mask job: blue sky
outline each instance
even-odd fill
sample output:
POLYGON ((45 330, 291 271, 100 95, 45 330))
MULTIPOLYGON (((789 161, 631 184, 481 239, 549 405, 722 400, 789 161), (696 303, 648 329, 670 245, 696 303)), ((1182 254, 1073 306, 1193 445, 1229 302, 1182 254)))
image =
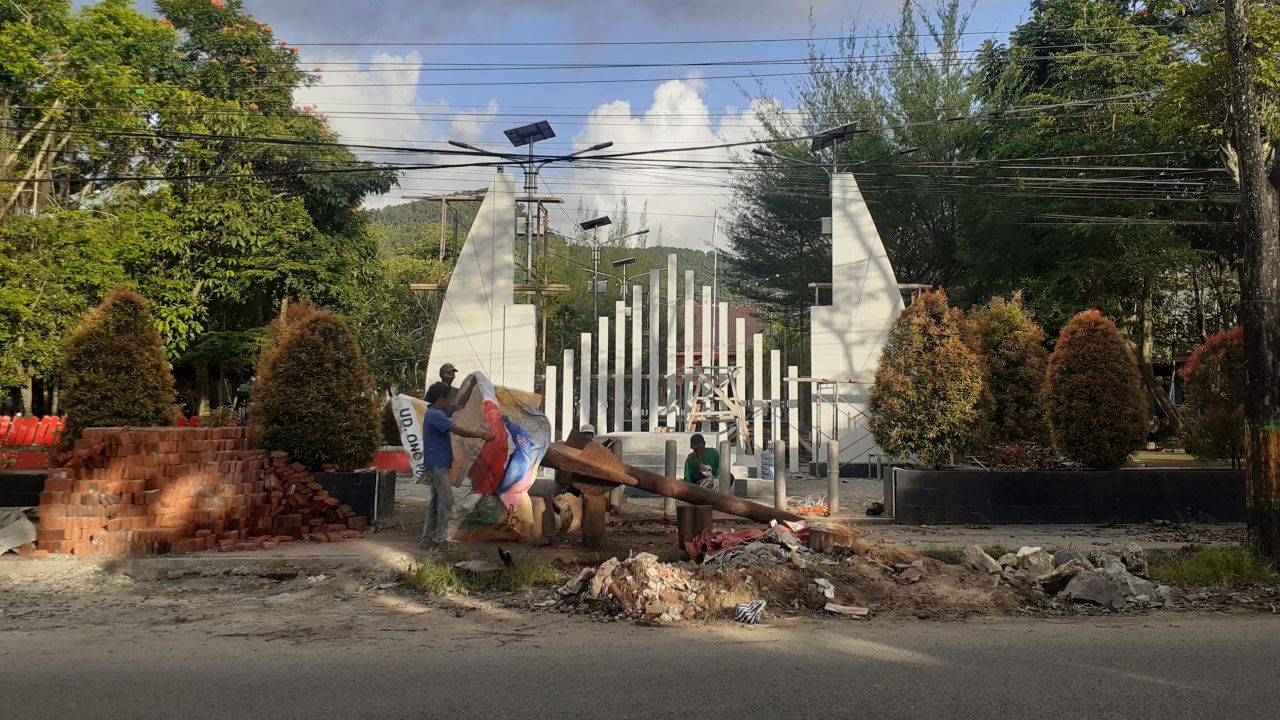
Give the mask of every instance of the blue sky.
MULTIPOLYGON (((332 115, 334 128, 347 140, 436 146, 451 138, 508 150, 502 129, 545 118, 551 121, 559 136, 541 148, 564 151, 611 139, 619 151, 745 138, 752 129, 744 88, 756 93, 756 79, 710 79, 705 76, 803 72, 801 65, 525 70, 437 69, 429 64, 526 63, 670 63, 786 61, 805 58, 804 42, 668 45, 584 45, 518 46, 517 42, 630 42, 781 38, 804 38, 812 34, 832 37, 854 26, 856 35, 872 35, 897 18, 902 0, 814 0, 809 4, 772 0, 559 0, 555 2, 380 0, 246 0, 247 10, 273 27, 278 37, 298 46, 304 66, 323 68, 323 84, 298 97, 332 115), (555 84, 545 81, 651 78, 646 82, 555 84), (497 43, 489 46, 427 45, 423 43, 497 43)), ((668 187, 657 178, 556 169, 546 172, 547 190, 566 196, 566 211, 553 214, 553 222, 566 225, 579 204, 609 212, 625 192, 634 220, 647 200, 650 224, 668 244, 698 245, 711 228, 710 214, 728 200, 723 188, 668 187)), ((975 47, 987 37, 1003 38, 1027 12, 1027 0, 978 0, 972 8, 967 45, 975 47)), ((452 170, 415 173, 402 179, 402 187, 371 205, 402 202, 404 196, 478 187, 492 171, 452 170)), ((787 76, 759 80, 782 105, 792 107, 787 76)))

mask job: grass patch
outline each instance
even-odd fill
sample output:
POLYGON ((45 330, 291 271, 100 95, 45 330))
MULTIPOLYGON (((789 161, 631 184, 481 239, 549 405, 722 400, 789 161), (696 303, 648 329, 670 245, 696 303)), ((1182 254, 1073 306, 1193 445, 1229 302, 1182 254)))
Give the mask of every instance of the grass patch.
POLYGON ((984 548, 984 550, 988 555, 997 560, 1004 555, 1012 553, 1016 553, 1016 550, 1012 550, 998 545, 995 545, 984 548))
POLYGON ((1240 546, 1227 547, 1193 547, 1152 557, 1149 573, 1152 580, 1173 586, 1198 587, 1226 589, 1255 584, 1280 584, 1280 572, 1260 562, 1248 548, 1240 546))
POLYGON ((433 552, 424 556, 406 573, 405 580, 408 585, 421 591, 433 594, 462 594, 471 592, 512 591, 524 590, 539 584, 562 583, 569 579, 566 573, 550 565, 531 558, 527 553, 513 554, 513 567, 485 572, 474 572, 458 569, 453 566, 463 558, 453 552, 433 552))
POLYGON ((935 548, 921 551, 922 556, 934 559, 948 565, 960 565, 963 561, 963 551, 952 548, 935 548))

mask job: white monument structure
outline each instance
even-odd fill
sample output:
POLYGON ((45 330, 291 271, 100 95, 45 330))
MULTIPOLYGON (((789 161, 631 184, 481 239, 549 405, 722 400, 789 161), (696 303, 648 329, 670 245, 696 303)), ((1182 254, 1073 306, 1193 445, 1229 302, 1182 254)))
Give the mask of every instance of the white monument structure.
POLYGON ((880 452, 867 426, 870 388, 890 329, 904 306, 895 274, 866 203, 852 173, 835 173, 832 178, 832 304, 811 307, 811 376, 814 380, 814 457, 826 458, 820 447, 827 436, 839 440, 841 463, 866 462, 869 454, 880 452))
MULTIPOLYGON (((698 283, 693 271, 679 272, 676 254, 669 254, 666 267, 650 274, 648 293, 639 284, 623 289, 612 311, 597 318, 594 333, 582 333, 577 349, 563 348, 562 366, 548 366, 540 384, 536 382, 536 305, 515 303, 515 185, 513 176, 499 172, 492 181, 459 256, 445 295, 430 354, 428 383, 443 363, 454 363, 462 376, 480 369, 498 385, 542 393, 555 440, 563 438, 576 427, 592 423, 598 432, 640 436, 684 431, 697 394, 707 392, 694 379, 711 366, 733 369, 733 396, 750 411, 740 446, 745 455, 759 457, 767 442, 781 439, 787 446, 789 468, 798 470, 802 436, 807 438, 810 457, 824 463, 827 440, 838 439, 842 463, 862 463, 879 450, 869 432, 867 408, 871 383, 889 330, 903 308, 899 284, 853 174, 835 173, 832 182, 832 305, 811 307, 811 367, 807 373, 767 345, 763 332, 748 333, 744 316, 731 317, 728 303, 711 303, 711 288, 698 283), (802 385, 811 387, 809 418, 802 418, 802 385)), ((654 435, 658 464, 661 469, 661 435, 654 435)))
POLYGON ((491 183, 459 255, 443 301, 430 352, 427 383, 434 381, 434 374, 444 363, 454 363, 462 378, 474 371, 484 371, 494 384, 531 392, 535 390, 536 308, 533 304, 516 305, 514 301, 515 255, 515 181, 511 174, 497 174, 491 183))

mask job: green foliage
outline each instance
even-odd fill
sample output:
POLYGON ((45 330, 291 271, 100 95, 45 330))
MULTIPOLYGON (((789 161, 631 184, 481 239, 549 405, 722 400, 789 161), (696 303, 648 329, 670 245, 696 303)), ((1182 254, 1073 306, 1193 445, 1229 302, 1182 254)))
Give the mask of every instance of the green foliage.
POLYGON ((1245 430, 1245 412, 1244 407, 1246 387, 1243 335, 1243 328, 1237 327, 1213 336, 1195 350, 1189 361, 1179 372, 1184 381, 1186 431, 1183 438, 1187 451, 1201 460, 1228 460, 1238 468, 1243 457, 1245 430))
MULTIPOLYGON (((892 132, 860 132, 832 150, 812 153, 808 140, 775 142, 768 147, 777 155, 830 168, 835 160, 844 171, 865 164, 857 177, 899 281, 949 285, 956 275, 956 248, 967 228, 961 222, 964 192, 940 192, 915 179, 921 172, 908 166, 915 163, 950 163, 970 157, 974 126, 965 122, 936 124, 938 117, 964 117, 976 108, 976 94, 962 50, 969 17, 958 0, 942 0, 931 13, 919 13, 919 3, 903 1, 897 23, 874 34, 881 39, 863 48, 852 26, 832 57, 811 45, 808 74, 793 91, 801 113, 785 110, 790 103, 762 97, 755 107, 763 138, 774 140, 802 136, 852 122, 861 128, 892 127, 892 132)), ((742 291, 750 300, 774 309, 802 310, 813 302, 809 282, 829 279, 814 274, 830 264, 830 238, 821 235, 821 217, 830 215, 829 178, 824 169, 749 154, 750 167, 735 177, 732 215, 725 226, 742 291)))
POLYGON ((1091 468, 1107 470, 1120 468, 1145 439, 1148 413, 1146 399, 1135 359, 1126 342, 1112 322, 1096 310, 1079 313, 1064 327, 1049 362, 1043 394, 1054 445, 1062 454, 1091 468))
POLYGON ((170 426, 176 418, 174 384, 162 342, 145 300, 130 290, 118 289, 109 294, 100 306, 89 314, 67 340, 64 361, 62 404, 67 416, 64 440, 69 442, 79 438, 86 427, 170 426))
POLYGON ((1149 573, 1153 581, 1179 587, 1192 587, 1225 590, 1263 584, 1273 585, 1280 582, 1280 572, 1258 560, 1256 555, 1247 548, 1239 546, 1221 547, 1190 547, 1179 551, 1158 555, 1152 558, 1149 573))
POLYGON ((997 296, 986 305, 976 308, 969 313, 967 340, 970 346, 979 356, 983 370, 984 389, 980 403, 982 441, 989 446, 1023 441, 1041 443, 1048 442, 1048 430, 1040 394, 1044 382, 1048 358, 1043 331, 1023 304, 1020 293, 1015 293, 1009 301, 997 296))
POLYGON ((504 591, 508 592, 523 591, 535 586, 562 583, 569 578, 566 574, 523 553, 512 555, 513 567, 483 572, 471 572, 456 568, 454 564, 462 559, 460 555, 450 552, 425 554, 405 575, 405 582, 414 589, 431 594, 464 594, 468 592, 504 591))
POLYGON ((963 341, 964 319, 961 310, 949 306, 945 291, 924 293, 902 313, 891 330, 882 354, 870 398, 871 430, 879 446, 892 456, 904 458, 918 456, 926 463, 938 465, 948 462, 953 454, 967 449, 972 441, 982 387, 981 361, 963 341))
POLYGON ((380 424, 373 398, 373 386, 365 360, 346 321, 328 311, 309 311, 279 329, 278 342, 264 348, 250 402, 251 425, 257 447, 288 452, 293 460, 315 469, 330 464, 343 468, 365 467, 381 442, 380 424))
POLYGON ((200 421, 203 426, 212 428, 233 427, 238 425, 237 416, 234 408, 227 406, 212 409, 200 415, 200 421))

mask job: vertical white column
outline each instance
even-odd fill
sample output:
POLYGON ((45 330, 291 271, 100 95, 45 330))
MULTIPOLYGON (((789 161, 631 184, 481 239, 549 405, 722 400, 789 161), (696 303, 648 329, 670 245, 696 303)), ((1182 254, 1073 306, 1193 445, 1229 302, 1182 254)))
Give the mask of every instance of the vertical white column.
POLYGON ((758 455, 767 442, 763 435, 764 390, 763 371, 764 366, 763 337, 759 332, 752 336, 752 350, 751 363, 752 381, 751 394, 752 424, 752 455, 758 455))
POLYGON ((789 474, 799 474, 799 427, 800 423, 799 412, 799 371, 798 366, 789 366, 787 372, 789 379, 787 383, 787 415, 786 419, 789 466, 789 474))
POLYGON ((782 429, 783 407, 781 388, 781 354, 779 349, 770 350, 769 372, 770 376, 770 397, 772 405, 771 441, 777 442, 783 439, 782 429))
POLYGON ((544 391, 543 395, 544 413, 550 425, 550 440, 557 440, 557 394, 558 390, 557 381, 557 367, 549 365, 545 368, 544 377, 544 391))
POLYGON ((646 428, 651 432, 657 428, 660 400, 660 380, 662 373, 662 347, 661 318, 660 273, 654 271, 650 276, 649 301, 649 340, 648 344, 649 360, 648 364, 649 372, 648 390, 649 394, 647 403, 648 417, 646 428))
POLYGON ((597 354, 596 421, 595 426, 598 434, 610 433, 608 412, 609 378, 609 318, 601 315, 598 319, 597 341, 598 345, 597 354))
POLYGON ((592 377, 592 334, 582 332, 580 340, 580 358, 578 412, 578 429, 587 424, 593 424, 593 409, 591 389, 592 377))
MULTIPOLYGON (((734 364, 739 370, 736 375, 733 389, 735 399, 741 404, 745 406, 746 398, 746 388, 747 384, 745 376, 747 365, 746 320, 743 316, 735 319, 734 330, 734 364)), ((745 428, 740 429, 745 432, 745 428)))
POLYGON ((694 330, 694 312, 695 308, 694 293, 694 270, 685 270, 683 329, 683 350, 684 354, 682 390, 678 413, 682 420, 684 419, 684 405, 689 400, 688 376, 692 374, 694 363, 694 353, 697 343, 694 330))
POLYGON ((641 421, 641 410, 644 402, 642 390, 643 372, 643 349, 642 342, 644 309, 642 287, 636 284, 632 289, 631 343, 630 350, 631 395, 630 414, 631 430, 635 432, 642 432, 641 421))
POLYGON ((567 439, 569 433, 575 429, 574 384, 575 361, 574 350, 566 347, 563 351, 563 360, 562 365, 564 372, 561 381, 562 394, 560 411, 561 415, 560 429, 561 439, 567 439))
POLYGON ((729 307, 727 302, 720 302, 717 307, 718 313, 718 321, 716 326, 717 340, 717 356, 714 364, 723 367, 729 366, 728 357, 730 329, 729 319, 729 307))
MULTIPOLYGON (((614 351, 614 369, 612 423, 613 431, 620 432, 624 430, 624 413, 626 402, 626 316, 626 301, 615 301, 614 351)), ((627 289, 623 288, 624 297, 627 289)))
POLYGON ((700 361, 699 366, 704 368, 714 365, 713 352, 713 319, 712 288, 708 286, 701 286, 701 322, 700 361))
POLYGON ((667 375, 666 390, 666 400, 667 428, 672 431, 676 428, 677 388, 676 376, 680 373, 677 364, 677 351, 679 339, 679 333, 677 317, 678 309, 678 287, 677 256, 669 253, 666 278, 666 322, 667 326, 666 337, 666 359, 664 371, 667 375))

